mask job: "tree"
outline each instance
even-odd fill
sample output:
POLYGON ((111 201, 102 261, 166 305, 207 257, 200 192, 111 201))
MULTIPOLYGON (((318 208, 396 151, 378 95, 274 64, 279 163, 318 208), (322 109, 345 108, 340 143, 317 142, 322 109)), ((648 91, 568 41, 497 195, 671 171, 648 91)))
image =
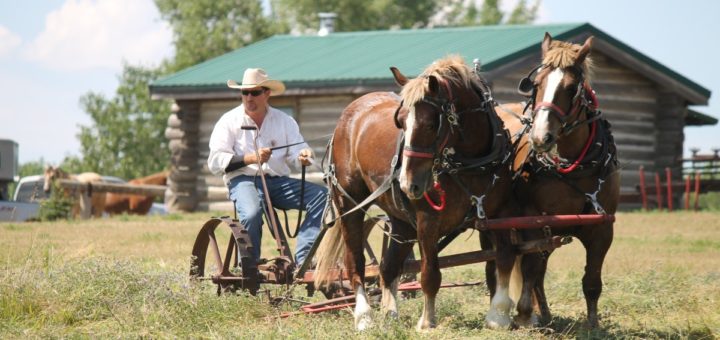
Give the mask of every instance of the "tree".
POLYGON ((528 5, 526 0, 520 0, 511 12, 510 16, 507 20, 503 21, 506 15, 500 8, 500 0, 484 0, 479 10, 475 0, 441 0, 443 3, 442 7, 445 11, 444 15, 438 16, 436 23, 440 25, 453 26, 488 25, 511 24, 527 24, 531 23, 535 20, 540 0, 536 0, 535 4, 531 6, 528 5))
POLYGON ((107 175, 113 175, 128 179, 139 177, 162 170, 169 163, 169 153, 164 133, 171 106, 167 101, 151 100, 147 86, 149 82, 157 78, 162 72, 158 70, 125 65, 120 80, 120 84, 113 98, 107 99, 101 94, 89 93, 81 98, 81 105, 95 124, 91 126, 81 126, 78 135, 81 145, 82 159, 67 158, 63 164, 71 171, 82 169, 89 169, 107 175))
POLYGON ((537 13, 539 6, 539 0, 532 6, 527 6, 527 5, 525 0, 520 0, 520 1, 513 11, 511 12, 510 17, 507 21, 507 24, 525 24, 534 22, 535 18, 537 17, 537 13))
POLYGON ((321 12, 334 12, 338 15, 335 27, 337 31, 352 31, 420 27, 427 26, 438 5, 438 1, 434 0, 272 0, 273 11, 277 18, 294 26, 300 32, 305 32, 309 30, 316 31, 319 27, 319 19, 317 14, 321 12))
POLYGON ((169 64, 168 70, 172 72, 177 71, 268 37, 279 32, 286 32, 288 29, 286 25, 263 15, 261 0, 154 0, 163 19, 169 22, 173 29, 176 54, 174 59, 169 64))

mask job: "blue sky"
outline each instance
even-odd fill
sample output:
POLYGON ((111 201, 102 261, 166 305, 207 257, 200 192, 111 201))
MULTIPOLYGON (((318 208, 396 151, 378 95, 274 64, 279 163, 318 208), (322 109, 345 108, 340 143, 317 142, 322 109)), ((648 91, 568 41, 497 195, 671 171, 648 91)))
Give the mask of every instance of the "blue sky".
MULTIPOLYGON (((20 163, 43 159, 47 162, 58 163, 67 155, 79 155, 79 143, 76 137, 80 125, 90 125, 89 116, 80 109, 79 98, 90 91, 110 96, 114 93, 123 61, 153 66, 173 54, 171 30, 160 19, 152 0, 35 0, 17 1, 1 0, 0 5, 0 139, 12 139, 19 143, 20 163)), ((720 50, 717 37, 720 33, 720 1, 706 0, 671 1, 667 0, 649 1, 608 0, 600 1, 544 0, 541 5, 539 23, 587 22, 712 91, 710 105, 693 108, 715 117, 720 117, 720 69, 716 66, 720 50)), ((704 154, 720 144, 720 125, 711 127, 685 128, 685 148, 699 147, 704 154)), ((505 0, 502 5, 510 8, 515 1, 505 0)))

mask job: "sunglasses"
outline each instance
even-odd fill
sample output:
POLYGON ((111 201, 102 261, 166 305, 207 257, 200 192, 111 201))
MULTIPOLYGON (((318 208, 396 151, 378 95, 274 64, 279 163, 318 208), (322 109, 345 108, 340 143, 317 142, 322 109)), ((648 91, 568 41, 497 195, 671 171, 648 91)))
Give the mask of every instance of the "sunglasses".
POLYGON ((256 97, 259 96, 265 92, 265 89, 257 89, 255 90, 241 90, 242 95, 247 96, 252 96, 256 97))

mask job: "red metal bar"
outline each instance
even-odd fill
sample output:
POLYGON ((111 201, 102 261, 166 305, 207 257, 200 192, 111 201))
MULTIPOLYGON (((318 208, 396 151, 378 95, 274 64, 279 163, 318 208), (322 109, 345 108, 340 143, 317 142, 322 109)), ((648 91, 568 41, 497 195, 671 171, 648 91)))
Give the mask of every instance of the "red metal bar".
POLYGON ((666 166, 665 171, 666 176, 667 194, 667 203, 668 211, 671 212, 673 211, 673 205, 672 198, 673 200, 672 191, 672 173, 670 168, 666 166))
POLYGON ((662 209, 662 198, 660 182, 660 177, 659 173, 655 173, 655 187, 658 210, 661 211, 662 209))
POLYGON ((684 208, 685 210, 689 210, 690 193, 691 181, 691 176, 689 173, 686 177, 685 186, 685 202, 684 208))
MULTIPOLYGON (((475 282, 453 283, 444 283, 440 285, 440 288, 451 288, 471 286, 475 286, 480 285, 486 283, 483 281, 477 281, 475 282)), ((398 285, 398 291, 415 291, 421 289, 421 284, 416 281, 412 281, 414 282, 409 282, 398 285)))
POLYGON ((700 183, 700 172, 696 170, 695 177, 695 192, 694 209, 695 211, 699 210, 699 203, 700 183))
POLYGON ((540 228, 545 226, 558 227, 580 225, 600 224, 615 221, 615 215, 585 214, 587 215, 558 215, 536 216, 501 218, 487 220, 488 229, 502 229, 515 228, 519 229, 540 228))
POLYGON ((351 302, 353 303, 349 303, 337 305, 333 305, 315 308, 304 308, 306 307, 301 308, 302 311, 309 314, 318 313, 331 310, 337 310, 346 308, 350 308, 354 306, 355 306, 355 302, 351 302))
POLYGON ((645 179, 644 166, 641 165, 639 168, 640 184, 640 192, 642 203, 643 210, 647 211, 648 209, 647 196, 645 179))

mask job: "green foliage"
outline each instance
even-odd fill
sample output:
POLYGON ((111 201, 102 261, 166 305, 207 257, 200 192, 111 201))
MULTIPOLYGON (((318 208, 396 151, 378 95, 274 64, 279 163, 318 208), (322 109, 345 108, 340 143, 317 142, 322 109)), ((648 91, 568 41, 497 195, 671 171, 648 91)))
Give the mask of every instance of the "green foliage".
POLYGON ((500 9, 500 0, 484 0, 480 9, 478 9, 473 0, 467 6, 465 0, 440 0, 444 4, 443 8, 449 8, 447 14, 440 20, 442 25, 453 26, 488 25, 511 24, 528 24, 533 22, 536 18, 540 0, 536 0, 535 5, 528 5, 526 0, 520 0, 507 18, 505 13, 500 9))
POLYGON ((700 196, 698 202, 700 209, 704 210, 713 211, 720 211, 720 192, 710 192, 700 196))
POLYGON ((53 183, 51 193, 48 199, 41 201, 38 216, 41 221, 54 221, 60 219, 69 219, 74 202, 73 198, 66 194, 64 190, 60 187, 58 183, 53 183))
POLYGON ((196 0, 192 1, 180 0, 154 0, 163 19, 171 24, 174 34, 175 58, 168 63, 170 73, 177 71, 268 37, 276 33, 288 31, 284 24, 263 15, 260 0, 196 0))
POLYGON ((520 0, 520 1, 513 11, 511 13, 506 23, 509 24, 526 24, 534 22, 535 18, 537 17, 537 13, 539 6, 539 0, 535 2, 535 4, 531 6, 526 6, 526 0, 520 0))
POLYGON ((317 14, 321 12, 334 12, 338 14, 335 26, 336 31, 352 31, 420 27, 427 26, 431 18, 439 7, 438 1, 432 0, 316 0, 272 0, 273 9, 279 20, 286 21, 300 32, 315 31, 319 28, 319 19, 317 14))
POLYGON ((161 71, 134 66, 125 65, 115 97, 107 99, 101 94, 91 92, 81 98, 81 105, 95 123, 91 126, 81 126, 78 136, 80 141, 83 159, 67 158, 63 164, 68 171, 75 172, 91 170, 106 175, 112 175, 128 179, 144 176, 148 174, 160 171, 167 166, 169 159, 168 143, 164 133, 171 107, 167 101, 151 100, 147 86, 149 82, 160 75, 161 71))

